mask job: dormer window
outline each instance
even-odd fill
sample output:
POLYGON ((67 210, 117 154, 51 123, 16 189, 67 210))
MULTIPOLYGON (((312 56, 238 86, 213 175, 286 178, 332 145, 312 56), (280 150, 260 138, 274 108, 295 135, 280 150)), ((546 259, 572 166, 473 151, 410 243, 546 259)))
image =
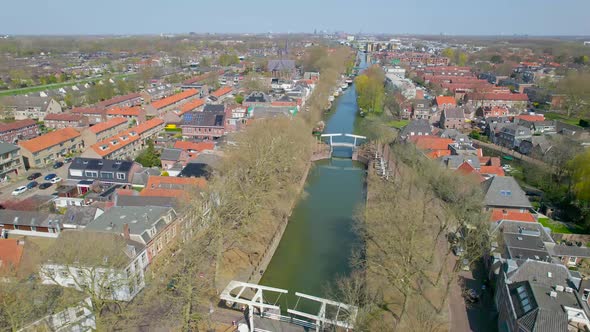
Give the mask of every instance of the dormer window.
POLYGON ((102 150, 104 150, 108 149, 108 145, 101 145, 100 148, 102 150))

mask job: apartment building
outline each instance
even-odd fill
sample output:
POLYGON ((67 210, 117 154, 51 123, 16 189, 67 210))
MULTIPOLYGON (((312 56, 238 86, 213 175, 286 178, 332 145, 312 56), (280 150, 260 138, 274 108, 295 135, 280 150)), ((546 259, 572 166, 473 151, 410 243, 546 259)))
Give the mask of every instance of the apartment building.
POLYGON ((41 168, 56 161, 60 157, 79 152, 84 147, 81 135, 75 128, 63 128, 26 141, 19 142, 24 162, 26 168, 41 168))

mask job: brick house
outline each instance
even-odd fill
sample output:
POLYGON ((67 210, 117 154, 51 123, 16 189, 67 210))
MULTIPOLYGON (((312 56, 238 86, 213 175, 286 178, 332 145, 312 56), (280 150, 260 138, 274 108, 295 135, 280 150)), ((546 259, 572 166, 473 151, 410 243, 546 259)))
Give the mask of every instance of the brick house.
POLYGON ((0 178, 4 178, 8 175, 16 175, 20 174, 24 172, 24 164, 23 159, 21 155, 19 146, 7 143, 0 142, 0 178))
POLYGON ((132 107, 118 107, 107 110, 106 115, 107 119, 118 118, 123 118, 127 119, 129 125, 133 125, 140 124, 146 121, 146 112, 142 108, 138 106, 132 107))
POLYGON ((80 114, 62 113, 60 114, 49 114, 45 117, 44 124, 46 128, 57 129, 67 128, 68 127, 80 129, 89 126, 89 121, 87 117, 80 114))
POLYGON ((454 97, 448 96, 437 96, 436 99, 436 104, 439 111, 450 108, 453 108, 457 106, 456 99, 455 101, 454 97))
POLYGON ((142 104, 143 98, 140 93, 132 93, 127 95, 117 96, 107 100, 102 101, 96 104, 97 107, 107 109, 118 107, 124 108, 136 106, 142 104))
POLYGON ((476 107, 507 107, 514 108, 518 110, 523 110, 527 107, 528 101, 528 97, 526 94, 504 93, 470 93, 465 96, 466 103, 472 105, 476 107))
POLYGON ((99 141, 103 140, 116 135, 125 130, 128 129, 128 123, 126 119, 120 117, 116 117, 100 123, 94 125, 82 131, 82 138, 85 146, 90 146, 94 144, 99 141))
POLYGON ((77 114, 82 115, 87 117, 90 125, 94 125, 95 124, 100 123, 106 120, 106 110, 101 108, 91 107, 86 108, 80 107, 76 108, 73 108, 71 111, 72 114, 77 114))
POLYGON ((51 163, 55 162, 58 158, 63 157, 69 154, 79 152, 84 146, 79 132, 73 128, 63 128, 43 135, 30 140, 19 142, 26 168, 41 168, 51 163))
POLYGON ((181 127, 183 136, 200 138, 205 139, 214 139, 223 136, 225 132, 225 112, 221 113, 213 112, 188 112, 183 115, 181 127))
POLYGON ((46 237, 57 237, 62 229, 63 216, 56 214, 50 214, 43 212, 31 211, 11 210, 5 209, 0 214, 0 234, 6 233, 14 235, 20 235, 46 237))
POLYGON ((442 112, 440 120, 440 127, 447 129, 460 129, 458 130, 464 129, 466 125, 466 121, 464 113, 462 109, 456 108, 445 108, 442 112))
POLYGON ((178 109, 180 108, 182 104, 199 97, 199 90, 195 89, 190 89, 170 96, 153 102, 145 107, 148 116, 160 116, 164 115, 168 111, 178 109))
POLYGON ((0 124, 0 141, 10 143, 16 143, 21 140, 25 140, 33 138, 38 136, 40 132, 39 127, 36 121, 31 119, 24 120, 19 120, 9 123, 4 124, 0 124))

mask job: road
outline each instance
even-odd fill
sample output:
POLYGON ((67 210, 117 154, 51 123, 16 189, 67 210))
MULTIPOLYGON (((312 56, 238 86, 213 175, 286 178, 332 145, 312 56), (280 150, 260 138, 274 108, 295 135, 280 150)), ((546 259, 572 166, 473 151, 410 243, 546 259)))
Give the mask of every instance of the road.
POLYGON ((63 179, 67 179, 67 170, 70 164, 63 164, 65 165, 58 169, 53 169, 52 164, 43 169, 32 169, 21 175, 16 178, 12 178, 9 183, 0 185, 0 201, 3 201, 13 199, 24 199, 32 196, 35 194, 43 194, 48 195, 54 192, 57 187, 56 184, 46 189, 42 190, 37 187, 29 190, 17 196, 12 196, 12 192, 18 187, 27 185, 32 180, 27 180, 27 176, 33 173, 38 172, 42 173, 41 177, 34 180, 39 183, 48 182, 43 179, 47 174, 54 173, 63 179))

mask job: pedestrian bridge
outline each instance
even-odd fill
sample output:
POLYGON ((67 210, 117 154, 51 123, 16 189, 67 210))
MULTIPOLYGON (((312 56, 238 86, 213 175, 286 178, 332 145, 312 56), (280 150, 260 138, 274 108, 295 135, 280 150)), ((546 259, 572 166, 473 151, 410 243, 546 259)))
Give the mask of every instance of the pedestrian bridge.
POLYGON ((320 136, 322 140, 327 140, 326 144, 329 143, 330 147, 349 147, 353 149, 357 148, 357 144, 359 140, 366 140, 366 137, 358 135, 338 133, 331 133, 329 134, 323 134, 320 136), (344 137, 344 140, 340 139, 344 137))

